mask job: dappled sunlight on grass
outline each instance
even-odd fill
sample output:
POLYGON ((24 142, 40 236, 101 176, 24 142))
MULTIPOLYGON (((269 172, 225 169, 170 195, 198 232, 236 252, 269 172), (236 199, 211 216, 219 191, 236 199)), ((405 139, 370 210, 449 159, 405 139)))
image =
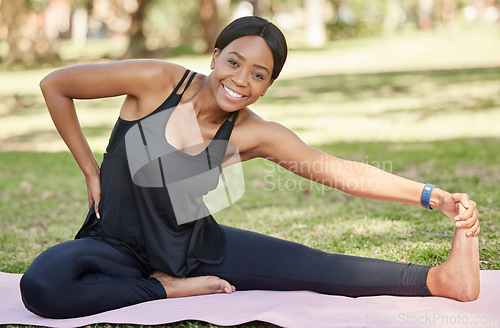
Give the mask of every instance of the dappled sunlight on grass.
MULTIPOLYGON (((22 150, 25 151, 33 150, 40 151, 62 151, 68 149, 58 134, 47 110, 43 105, 25 110, 19 110, 0 118, 0 151, 22 150)), ((103 152, 108 141, 111 130, 119 115, 119 111, 123 97, 116 97, 116 98, 87 101, 76 101, 79 119, 90 145, 97 151, 103 152)))
MULTIPOLYGON (((498 32, 494 27, 464 29, 455 35, 440 29, 430 33, 398 33, 383 37, 332 42, 325 49, 313 51, 291 51, 281 76, 262 99, 251 107, 264 118, 279 122, 294 130, 305 142, 317 145, 338 141, 396 141, 450 139, 466 137, 500 137, 500 131, 495 123, 500 122, 500 65, 498 32)), ((44 68, 26 71, 4 72, 0 75, 0 151, 15 150, 60 151, 67 147, 57 135, 43 102, 38 84, 40 80, 53 70, 44 68)), ((96 152, 103 152, 119 112, 123 97, 89 101, 77 101, 78 114, 84 130, 89 132, 89 143, 96 152)), ((190 56, 171 57, 168 60, 205 74, 209 73, 210 56, 190 56)))
POLYGON ((401 141, 406 140, 430 140, 469 137, 500 137, 500 130, 496 127, 500 119, 500 82, 496 78, 500 72, 500 68, 470 69, 446 71, 400 72, 369 74, 330 75, 291 80, 279 81, 268 91, 268 99, 263 99, 252 108, 266 119, 280 122, 293 130, 308 143, 321 144, 336 140, 366 141, 375 140, 401 141))
POLYGON ((409 234, 411 226, 409 222, 402 221, 388 220, 387 218, 383 218, 377 219, 364 217, 362 220, 356 220, 350 223, 355 226, 350 231, 346 232, 356 236, 372 236, 395 235, 401 237, 409 234))
POLYGON ((283 70, 282 79, 330 74, 371 72, 410 71, 437 69, 461 69, 469 67, 500 66, 500 42, 498 42, 498 26, 492 25, 490 26, 470 26, 455 32, 441 30, 394 33, 381 37, 342 40, 329 43, 323 51, 291 51, 283 70))

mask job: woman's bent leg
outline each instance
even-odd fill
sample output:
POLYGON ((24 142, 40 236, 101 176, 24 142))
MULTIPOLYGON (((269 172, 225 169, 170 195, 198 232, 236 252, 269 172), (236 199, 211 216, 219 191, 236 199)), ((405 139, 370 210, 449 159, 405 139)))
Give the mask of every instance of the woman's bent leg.
POLYGON ((103 242, 87 238, 68 241, 51 247, 38 256, 22 277, 20 284, 22 299, 27 309, 41 316, 53 318, 68 318, 89 315, 142 302, 166 297, 166 293, 159 281, 152 278, 148 278, 134 261, 113 247, 103 242))
POLYGON ((426 279, 430 267, 418 265, 393 262, 382 260, 327 253, 296 243, 237 228, 222 226, 225 232, 227 241, 226 256, 221 265, 212 265, 202 264, 192 272, 190 276, 214 275, 227 280, 239 290, 259 289, 264 290, 309 290, 327 294, 351 296, 386 295, 431 296, 426 284, 426 279))

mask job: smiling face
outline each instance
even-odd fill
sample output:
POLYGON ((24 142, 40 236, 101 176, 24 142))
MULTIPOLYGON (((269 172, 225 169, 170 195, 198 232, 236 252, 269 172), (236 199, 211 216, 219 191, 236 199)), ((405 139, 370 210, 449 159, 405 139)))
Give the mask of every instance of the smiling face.
POLYGON ((213 54, 211 66, 213 70, 211 77, 211 86, 218 105, 222 109, 226 111, 234 111, 248 106, 257 101, 259 97, 263 96, 274 80, 271 79, 273 67, 273 56, 265 40, 258 36, 244 36, 233 41, 226 46, 222 51, 215 49, 213 54))

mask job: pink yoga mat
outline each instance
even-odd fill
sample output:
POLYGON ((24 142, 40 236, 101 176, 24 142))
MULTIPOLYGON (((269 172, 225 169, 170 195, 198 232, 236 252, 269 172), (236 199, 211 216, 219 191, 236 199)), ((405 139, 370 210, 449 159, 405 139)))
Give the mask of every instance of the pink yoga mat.
POLYGON ((480 328, 500 327, 500 271, 481 271, 481 294, 477 301, 465 303, 439 297, 406 297, 384 296, 353 298, 327 295, 306 291, 279 292, 275 291, 237 291, 232 294, 218 294, 161 300, 143 303, 95 315, 72 319, 48 319, 36 316, 25 309, 20 298, 19 287, 20 274, 0 273, 0 324, 20 324, 53 327, 75 327, 98 323, 131 324, 153 325, 170 323, 189 319, 204 321, 219 325, 235 325, 257 320, 285 327, 305 327, 309 328, 328 327, 476 327, 480 328))

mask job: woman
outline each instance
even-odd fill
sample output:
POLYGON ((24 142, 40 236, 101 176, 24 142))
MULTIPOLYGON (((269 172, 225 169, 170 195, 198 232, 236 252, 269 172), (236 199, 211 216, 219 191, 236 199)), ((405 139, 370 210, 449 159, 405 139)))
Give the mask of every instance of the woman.
POLYGON ((286 41, 277 27, 262 18, 244 17, 229 24, 219 35, 213 52, 210 75, 195 74, 182 67, 161 61, 139 60, 70 67, 54 72, 42 80, 41 86, 48 108, 56 127, 85 175, 90 209, 84 224, 75 239, 52 247, 36 258, 21 280, 23 302, 30 311, 45 317, 62 318, 88 315, 150 300, 250 289, 293 290, 306 289, 323 293, 353 296, 375 295, 442 296, 468 301, 476 299, 479 293, 478 214, 475 203, 464 194, 451 194, 446 191, 399 177, 364 164, 340 159, 307 146, 292 132, 279 124, 265 121, 247 107, 264 95, 278 76, 286 58, 286 41), (361 197, 412 204, 437 209, 456 221, 456 230, 449 259, 442 266, 432 267, 326 253, 299 244, 217 224, 199 200, 200 196, 215 187, 221 167, 230 165, 237 154, 244 161, 258 157, 267 158, 304 177, 361 197), (72 100, 126 95, 101 166, 96 161, 80 128, 72 100), (196 181, 193 196, 185 181, 210 176, 201 184, 196 181), (363 187, 360 181, 375 181, 376 188, 363 187), (190 213, 187 218, 180 218, 179 207, 190 213), (328 170, 314 170, 316 163, 323 163, 328 170), (185 122, 197 123, 186 130, 185 122))

